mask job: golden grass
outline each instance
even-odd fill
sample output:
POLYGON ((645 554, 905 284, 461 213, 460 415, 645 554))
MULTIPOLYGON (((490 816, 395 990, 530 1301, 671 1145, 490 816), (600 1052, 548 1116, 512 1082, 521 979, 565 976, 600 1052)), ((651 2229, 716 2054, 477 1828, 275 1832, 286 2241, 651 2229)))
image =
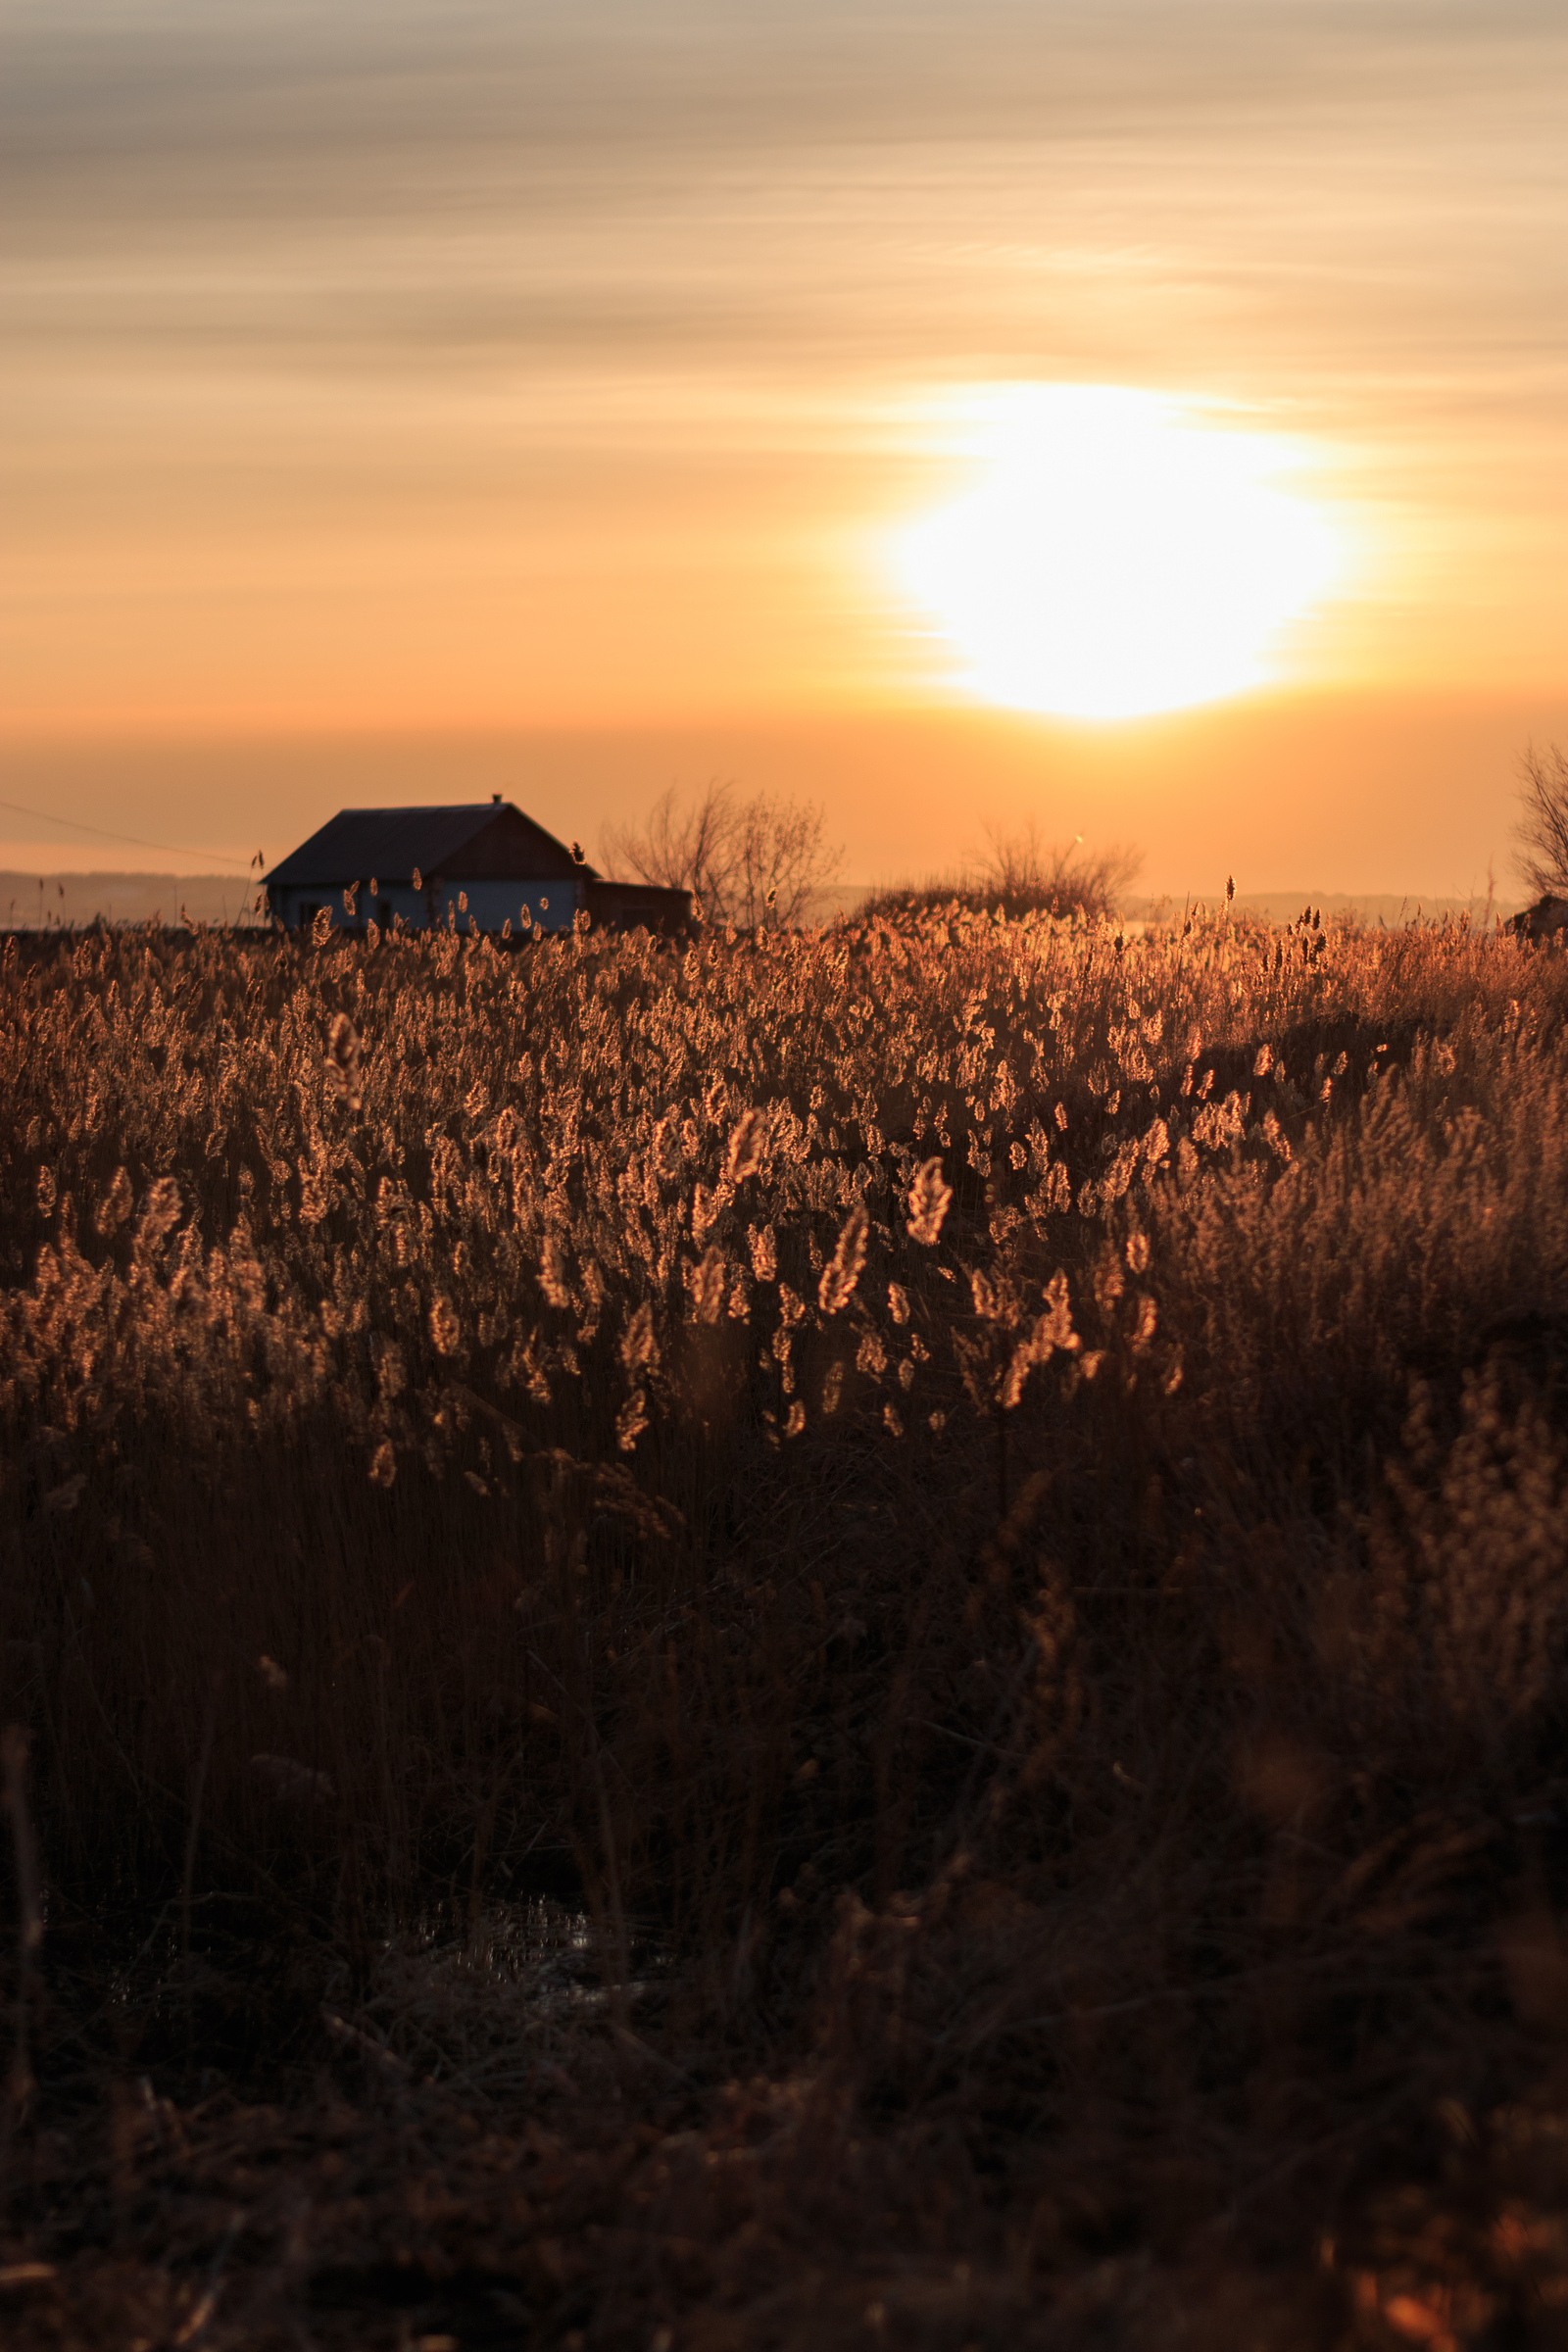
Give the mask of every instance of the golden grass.
MULTIPOLYGON (((450 933, 323 946, 126 932, 7 948, 1 976, 0 1722, 18 1727, 7 1769, 48 1903, 42 1951, 6 1962, 39 2088, 12 2096, 10 2251, 47 2269, 37 2341, 87 2340, 128 2182, 170 2171, 128 2084, 149 2074, 186 2114, 207 2087, 288 2090, 287 2126, 233 2109, 206 2151, 237 2211, 233 2342, 309 2323, 331 2341, 329 2273, 378 2310, 400 2230, 421 2278, 466 2263, 551 2340, 859 2341, 1168 2342, 1173 2294, 1208 2343, 1398 2340, 1390 2255, 1323 2256, 1323 2244, 1423 2243, 1437 2181, 1519 2205, 1499 2134, 1568 2013, 1555 1915, 1568 1849, 1562 1750, 1568 1613, 1568 964, 1460 930, 1283 932, 1203 915, 1168 932, 975 914, 954 903, 802 935, 494 945, 450 933), (358 2251, 233 2183, 281 2132, 303 2182, 337 2127, 299 2087, 328 2065, 386 2179, 358 2251), (496 1923, 551 1898, 584 1914, 604 1994, 565 2012, 495 1976, 496 1923), (486 2205, 463 2133, 499 2134, 517 2169, 545 2112, 558 2148, 532 2223, 486 2205), (455 2217, 412 2223, 403 2175, 423 2133, 492 2234, 470 2260, 455 2217), (73 2166, 109 2217, 62 2252, 73 2166), (1378 2201, 1392 2176, 1430 2187, 1408 2229, 1378 2201), (77 2119, 87 2084, 114 2085, 105 2139, 77 2119), (595 2265, 574 2235, 593 2224, 620 2250, 595 2265)), ((1431 2340, 1504 2324, 1514 2273, 1467 2239, 1448 2267, 1431 2340)), ((149 2341, 191 2321, 178 2198, 140 2283, 149 2341)))

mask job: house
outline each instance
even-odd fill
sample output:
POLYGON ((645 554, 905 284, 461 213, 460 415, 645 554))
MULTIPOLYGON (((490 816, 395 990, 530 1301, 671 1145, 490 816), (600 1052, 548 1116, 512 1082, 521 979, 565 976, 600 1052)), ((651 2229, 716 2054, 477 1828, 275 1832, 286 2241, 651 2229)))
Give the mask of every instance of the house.
POLYGON ((396 917, 410 930, 445 926, 514 937, 569 931, 583 909, 594 927, 679 931, 692 915, 689 892, 605 880, 588 862, 498 794, 485 804, 341 810, 266 877, 269 909, 288 929, 309 928, 324 908, 334 928, 363 930, 369 921, 385 927, 396 917))

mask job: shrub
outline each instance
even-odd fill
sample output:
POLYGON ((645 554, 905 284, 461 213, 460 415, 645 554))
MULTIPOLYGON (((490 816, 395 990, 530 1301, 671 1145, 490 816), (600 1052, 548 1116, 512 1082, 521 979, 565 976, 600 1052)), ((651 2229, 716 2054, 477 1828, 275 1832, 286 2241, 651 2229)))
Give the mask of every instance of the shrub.
POLYGON ((1033 823, 1015 834, 993 832, 987 857, 977 864, 946 878, 935 878, 921 885, 881 891, 860 910, 864 917, 935 908, 955 903, 971 910, 999 914, 1015 921, 1033 913, 1064 918, 1109 919, 1142 864, 1141 853, 1125 848, 1080 854, 1081 845, 1046 846, 1033 823))

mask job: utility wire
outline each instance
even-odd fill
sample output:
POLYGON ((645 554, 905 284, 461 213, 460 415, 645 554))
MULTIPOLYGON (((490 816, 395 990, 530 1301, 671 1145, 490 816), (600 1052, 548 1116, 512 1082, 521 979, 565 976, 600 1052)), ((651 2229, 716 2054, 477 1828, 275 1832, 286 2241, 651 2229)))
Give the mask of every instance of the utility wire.
POLYGON ((127 836, 81 822, 0 800, 0 808, 46 823, 61 825, 123 844, 180 856, 210 858, 219 862, 249 867, 254 861, 243 861, 224 854, 149 841, 139 837, 127 836))

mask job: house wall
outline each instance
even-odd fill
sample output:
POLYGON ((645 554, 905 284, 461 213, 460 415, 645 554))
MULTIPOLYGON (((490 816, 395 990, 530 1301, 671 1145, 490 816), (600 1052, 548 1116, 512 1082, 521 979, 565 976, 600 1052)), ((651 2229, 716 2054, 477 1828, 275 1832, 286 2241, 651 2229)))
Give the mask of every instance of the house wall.
MULTIPOLYGON (((325 906, 335 928, 362 929, 368 916, 383 926, 390 920, 389 900, 394 896, 384 886, 378 899, 372 900, 364 888, 358 895, 355 914, 351 917, 344 907, 342 886, 319 885, 291 887, 270 886, 268 895, 270 911, 288 928, 310 927, 318 910, 325 906)), ((401 894, 406 904, 398 907, 407 921, 423 920, 422 908, 416 917, 412 910, 416 904, 411 890, 401 894)))
POLYGON ((509 920, 514 937, 531 928, 548 933, 569 930, 578 907, 584 904, 585 886, 581 878, 435 879, 417 895, 409 884, 380 883, 374 899, 365 887, 358 893, 353 917, 345 910, 342 886, 274 887, 270 894, 270 909, 287 928, 309 927, 317 909, 326 906, 335 928, 363 929, 368 920, 385 928, 396 914, 410 929, 422 929, 432 922, 444 928, 450 915, 461 932, 472 928, 498 935, 509 920), (524 925, 521 914, 526 905, 530 920, 524 925), (466 908, 459 908, 460 896, 466 900, 466 908))
POLYGON ((291 888, 270 885, 268 892, 269 911, 287 928, 309 927, 318 909, 324 906, 328 910, 335 926, 348 927, 350 920, 343 906, 341 889, 334 890, 324 885, 291 888))
MULTIPOLYGON (((410 928, 422 928, 426 920, 424 895, 414 891, 411 885, 380 883, 374 899, 365 888, 359 893, 355 922, 360 926, 369 919, 385 930, 396 914, 410 928)), ((336 920, 346 923, 340 892, 336 896, 336 920)))
POLYGON ((529 927, 548 932, 570 930, 576 910, 583 903, 583 883, 577 878, 564 878, 439 881, 430 894, 437 925, 445 927, 451 914, 461 931, 472 927, 482 932, 499 933, 509 920, 514 937, 529 927), (466 912, 458 908, 459 894, 467 899, 466 912), (521 919, 524 905, 528 909, 531 923, 524 925, 521 919))
POLYGON ((686 890, 594 879, 587 883, 585 896, 588 911, 595 928, 621 929, 641 928, 662 936, 681 936, 691 923, 691 894, 686 890))

